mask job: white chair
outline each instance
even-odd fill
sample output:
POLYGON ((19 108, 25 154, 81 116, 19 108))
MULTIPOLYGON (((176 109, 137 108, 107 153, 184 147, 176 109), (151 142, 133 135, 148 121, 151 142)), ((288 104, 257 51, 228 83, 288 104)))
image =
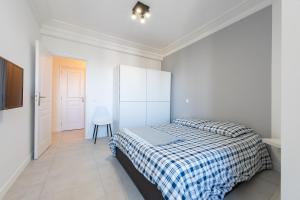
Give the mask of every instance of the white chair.
POLYGON ((94 130, 93 134, 94 144, 96 144, 97 137, 98 131, 98 127, 106 125, 107 131, 107 135, 110 136, 108 135, 112 136, 112 132, 111 127, 112 120, 110 115, 106 107, 102 106, 98 106, 95 111, 94 116, 92 121, 94 125, 94 130), (110 135, 109 133, 110 131, 110 135))

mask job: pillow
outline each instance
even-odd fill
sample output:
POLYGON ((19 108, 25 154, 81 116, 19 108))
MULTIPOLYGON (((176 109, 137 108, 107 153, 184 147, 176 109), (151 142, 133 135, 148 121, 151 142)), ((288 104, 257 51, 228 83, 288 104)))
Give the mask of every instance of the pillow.
POLYGON ((213 121, 209 121, 205 123, 204 123, 197 127, 201 130, 219 134, 222 135, 232 137, 237 137, 244 134, 254 132, 254 130, 250 128, 248 128, 242 125, 236 123, 230 122, 223 122, 213 121))
POLYGON ((180 119, 176 119, 172 122, 178 125, 185 126, 193 128, 199 128, 200 125, 205 123, 209 121, 207 120, 191 119, 182 119, 178 118, 180 119))

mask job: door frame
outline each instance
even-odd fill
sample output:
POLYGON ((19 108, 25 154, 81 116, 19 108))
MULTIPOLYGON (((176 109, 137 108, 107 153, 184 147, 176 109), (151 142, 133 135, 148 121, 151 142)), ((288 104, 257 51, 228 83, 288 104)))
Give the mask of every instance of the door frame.
POLYGON ((72 68, 83 69, 84 73, 84 95, 83 93, 84 100, 84 104, 83 122, 84 126, 83 129, 86 129, 86 82, 86 77, 87 61, 82 59, 74 58, 70 57, 58 56, 54 56, 54 64, 55 62, 55 61, 58 62, 58 66, 55 66, 53 67, 57 67, 58 72, 57 77, 57 92, 56 102, 57 100, 56 107, 54 109, 58 110, 57 115, 56 126, 57 126, 55 131, 61 132, 64 131, 68 131, 62 129, 62 106, 63 108, 62 101, 62 83, 61 85, 62 77, 62 69, 65 68, 70 67, 65 64, 59 63, 60 62, 66 61, 66 60, 78 62, 82 62, 83 63, 83 67, 80 67, 76 66, 72 68), (60 60, 60 61, 56 61, 58 60, 60 60))
POLYGON ((53 81, 52 83, 53 69, 53 56, 42 44, 39 40, 35 40, 35 72, 34 93, 34 128, 33 149, 33 159, 39 159, 40 156, 51 146, 52 134, 52 119, 53 115, 52 110, 52 102, 53 96, 52 91, 53 81), (41 97, 41 87, 40 82, 41 76, 40 72, 41 68, 41 53, 42 49, 45 56, 46 55, 51 58, 51 66, 50 64, 51 72, 51 84, 50 89, 51 87, 49 103, 50 105, 50 131, 50 139, 46 147, 42 149, 41 150, 39 145, 40 131, 40 106, 41 98, 45 98, 46 96, 45 97, 41 97))

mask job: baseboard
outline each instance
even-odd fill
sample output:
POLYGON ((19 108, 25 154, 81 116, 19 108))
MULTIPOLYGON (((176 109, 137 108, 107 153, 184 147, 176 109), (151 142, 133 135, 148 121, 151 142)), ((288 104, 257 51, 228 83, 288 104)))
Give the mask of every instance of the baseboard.
POLYGON ((29 163, 30 162, 32 157, 31 154, 26 157, 26 158, 15 171, 10 177, 6 183, 0 187, 0 199, 3 199, 5 195, 10 188, 16 180, 26 167, 29 163))

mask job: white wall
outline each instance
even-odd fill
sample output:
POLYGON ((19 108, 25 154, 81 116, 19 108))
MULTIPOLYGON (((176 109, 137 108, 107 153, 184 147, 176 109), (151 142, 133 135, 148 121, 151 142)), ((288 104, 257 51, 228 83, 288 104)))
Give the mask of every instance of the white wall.
POLYGON ((282 200, 299 200, 300 198, 299 186, 300 174, 299 170, 300 168, 300 133, 299 124, 300 116, 299 118, 300 108, 300 19, 300 0, 281 0, 281 45, 281 109, 281 129, 282 151, 282 200))
POLYGON ((23 94, 24 100, 22 108, 12 109, 13 110, 0 111, 0 199, 6 191, 19 171, 29 162, 32 153, 33 125, 33 108, 32 101, 34 78, 34 40, 38 38, 38 28, 30 9, 27 4, 27 1, 13 0, 0 0, 0 22, 1 26, 0 31, 0 56, 5 58, 24 68, 24 90, 23 94))
MULTIPOLYGON (((120 64, 137 66, 157 69, 161 70, 161 62, 159 61, 137 56, 127 54, 109 50, 91 46, 71 41, 46 36, 42 36, 42 42, 47 49, 54 55, 62 56, 80 59, 87 61, 86 78, 86 123, 87 133, 86 137, 89 138, 92 136, 92 128, 91 120, 96 106, 101 105, 106 106, 112 114, 113 108, 113 74, 114 68, 120 64)), ((106 135, 106 129, 102 128, 98 136, 102 136, 106 135)))

